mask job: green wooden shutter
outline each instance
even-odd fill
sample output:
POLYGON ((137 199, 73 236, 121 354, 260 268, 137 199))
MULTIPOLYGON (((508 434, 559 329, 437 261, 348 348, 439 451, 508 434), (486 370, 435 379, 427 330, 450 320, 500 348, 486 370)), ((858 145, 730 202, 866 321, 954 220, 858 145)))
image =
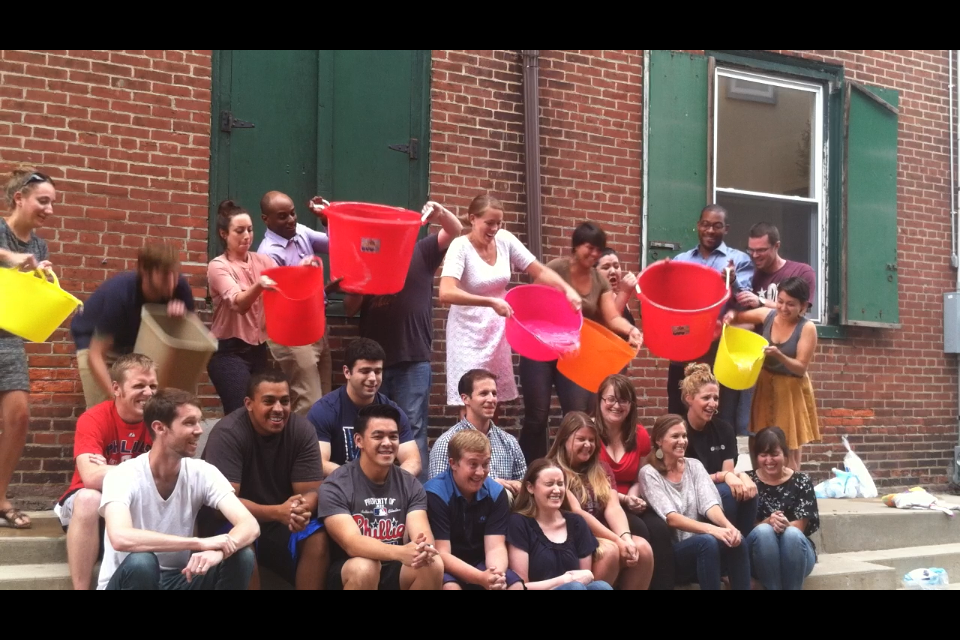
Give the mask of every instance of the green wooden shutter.
POLYGON ((647 116, 647 216, 645 233, 648 264, 697 246, 695 226, 701 210, 707 203, 707 149, 709 140, 708 121, 708 64, 704 56, 667 51, 651 50, 649 54, 649 90, 647 116))
POLYGON ((842 324, 894 328, 899 327, 897 260, 897 185, 898 93, 894 90, 862 86, 849 83, 846 89, 845 104, 846 135, 842 227, 843 248, 841 257, 842 283, 841 320, 842 324))

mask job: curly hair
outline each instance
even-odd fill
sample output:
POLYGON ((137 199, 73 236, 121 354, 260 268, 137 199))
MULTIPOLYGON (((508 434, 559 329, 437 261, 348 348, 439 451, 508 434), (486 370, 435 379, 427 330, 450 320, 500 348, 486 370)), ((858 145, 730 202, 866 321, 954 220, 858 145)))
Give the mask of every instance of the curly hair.
POLYGON ((691 363, 686 366, 684 371, 685 377, 680 383, 681 397, 686 405, 686 397, 696 395, 702 387, 708 384, 718 385, 718 381, 711 371, 711 366, 703 363, 691 363))

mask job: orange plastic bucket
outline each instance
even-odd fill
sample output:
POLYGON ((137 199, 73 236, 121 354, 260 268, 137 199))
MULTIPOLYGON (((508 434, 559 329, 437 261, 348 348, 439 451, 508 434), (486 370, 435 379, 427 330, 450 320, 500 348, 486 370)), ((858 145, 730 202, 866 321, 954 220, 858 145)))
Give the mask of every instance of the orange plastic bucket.
POLYGON ((330 205, 323 210, 328 219, 330 235, 330 261, 331 279, 343 278, 340 289, 354 293, 377 295, 398 293, 403 287, 421 225, 421 214, 397 207, 355 202, 338 202, 330 205))
POLYGON ((636 353, 627 341, 595 322, 584 318, 580 336, 580 348, 578 352, 560 358, 557 365, 558 371, 581 387, 590 391, 597 391, 600 385, 607 376, 619 372, 632 360, 636 353))
POLYGON ((729 287, 724 276, 705 266, 693 263, 673 261, 654 262, 641 273, 638 280, 638 296, 640 300, 643 323, 644 344, 656 356, 677 362, 691 361, 701 357, 708 351, 715 335, 720 308, 730 297, 729 287))
POLYGON ((287 346, 301 346, 315 343, 323 337, 325 328, 324 280, 322 264, 317 266, 287 266, 268 269, 262 273, 277 283, 276 290, 268 289, 263 293, 266 330, 270 339, 279 344, 287 346))

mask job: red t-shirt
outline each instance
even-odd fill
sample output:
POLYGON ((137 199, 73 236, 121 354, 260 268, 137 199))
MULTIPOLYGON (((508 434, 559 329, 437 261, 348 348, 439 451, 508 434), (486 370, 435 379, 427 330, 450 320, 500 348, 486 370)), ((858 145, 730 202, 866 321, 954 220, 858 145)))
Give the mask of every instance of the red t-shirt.
MULTIPOLYGON (((108 400, 94 406, 83 413, 78 420, 75 433, 74 459, 83 454, 98 454, 105 457, 108 465, 115 465, 149 451, 152 445, 152 438, 143 422, 132 424, 123 421, 116 409, 114 400, 108 400)), ((71 485, 60 501, 84 486, 78 469, 75 469, 71 485)))
POLYGON ((618 493, 626 494, 632 485, 637 482, 639 471, 643 460, 651 452, 651 444, 649 435, 645 428, 637 424, 637 447, 632 451, 626 452, 619 462, 614 462, 609 455, 605 446, 601 441, 600 459, 609 466, 615 477, 618 493))

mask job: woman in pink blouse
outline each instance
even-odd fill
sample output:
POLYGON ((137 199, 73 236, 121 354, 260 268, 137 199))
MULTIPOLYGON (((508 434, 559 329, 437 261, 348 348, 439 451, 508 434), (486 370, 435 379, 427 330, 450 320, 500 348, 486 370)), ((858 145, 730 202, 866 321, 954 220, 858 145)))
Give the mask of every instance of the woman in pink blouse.
POLYGON ((211 330, 219 342, 219 348, 208 363, 208 374, 222 402, 225 415, 243 407, 248 383, 251 376, 267 366, 267 352, 262 295, 264 288, 260 278, 263 272, 276 266, 271 257, 250 251, 253 238, 253 225, 249 213, 231 200, 225 200, 218 206, 217 229, 225 251, 208 264, 208 282, 214 306, 211 330))

